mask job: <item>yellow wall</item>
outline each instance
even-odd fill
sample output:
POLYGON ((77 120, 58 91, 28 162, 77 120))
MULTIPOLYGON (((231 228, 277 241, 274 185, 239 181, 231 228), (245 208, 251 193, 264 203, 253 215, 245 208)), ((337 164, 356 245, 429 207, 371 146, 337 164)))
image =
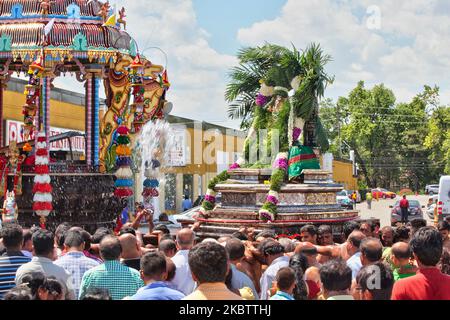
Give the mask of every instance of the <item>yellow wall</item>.
MULTIPOLYGON (((80 106, 59 101, 51 100, 50 103, 50 126, 55 127, 83 131, 85 130, 85 111, 84 106, 80 106)), ((17 92, 5 90, 4 95, 3 118, 6 120, 10 120, 23 121, 22 107, 25 103, 25 95, 17 92)))
POLYGON ((356 190, 358 189, 357 184, 357 178, 353 178, 353 167, 351 163, 341 162, 342 161, 333 160, 333 180, 337 183, 343 184, 345 189, 350 190, 356 190))

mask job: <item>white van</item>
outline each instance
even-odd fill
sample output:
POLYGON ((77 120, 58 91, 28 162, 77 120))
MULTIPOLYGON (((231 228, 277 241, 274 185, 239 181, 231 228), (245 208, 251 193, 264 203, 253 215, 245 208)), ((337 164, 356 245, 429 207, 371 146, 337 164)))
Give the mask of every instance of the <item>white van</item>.
POLYGON ((440 180, 439 190, 438 201, 438 209, 439 221, 441 221, 450 215, 450 176, 443 176, 440 180))

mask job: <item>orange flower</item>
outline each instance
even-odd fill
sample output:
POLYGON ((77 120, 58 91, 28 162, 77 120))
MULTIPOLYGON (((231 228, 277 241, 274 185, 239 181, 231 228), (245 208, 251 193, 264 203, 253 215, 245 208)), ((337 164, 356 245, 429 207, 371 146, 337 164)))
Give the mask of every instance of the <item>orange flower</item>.
POLYGON ((116 154, 119 156, 131 156, 131 150, 128 146, 122 145, 120 145, 116 147, 116 154))

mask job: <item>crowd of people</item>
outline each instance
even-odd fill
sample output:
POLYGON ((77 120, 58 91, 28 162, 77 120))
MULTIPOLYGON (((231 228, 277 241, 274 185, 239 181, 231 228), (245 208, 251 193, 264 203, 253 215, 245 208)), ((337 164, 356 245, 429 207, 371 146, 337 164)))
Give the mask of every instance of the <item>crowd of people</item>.
POLYGON ((174 237, 164 225, 155 226, 151 234, 153 241, 148 241, 148 235, 139 233, 136 223, 125 224, 117 231, 101 228, 91 234, 79 227, 61 223, 54 232, 36 227, 24 229, 16 223, 4 223, 0 233, 0 299, 9 300, 263 300, 450 300, 450 221, 442 221, 437 228, 427 226, 424 220, 419 219, 397 228, 388 227, 380 228, 376 223, 349 221, 343 226, 342 243, 335 243, 336 236, 330 225, 315 226, 306 224, 295 237, 280 236, 270 231, 257 232, 246 228, 218 239, 201 239, 196 236, 196 228, 181 229, 174 237))

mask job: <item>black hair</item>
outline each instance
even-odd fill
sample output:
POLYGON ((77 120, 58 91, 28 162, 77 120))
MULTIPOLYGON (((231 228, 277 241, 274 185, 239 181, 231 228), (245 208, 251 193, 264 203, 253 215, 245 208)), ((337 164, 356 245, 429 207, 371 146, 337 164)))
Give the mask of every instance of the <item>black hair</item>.
POLYGON ((376 262, 382 259, 383 248, 382 245, 379 239, 378 239, 370 237, 369 238, 365 238, 361 241, 360 248, 361 254, 365 256, 370 262, 376 262))
POLYGON ((281 254, 285 252, 284 247, 278 242, 274 240, 270 239, 267 239, 260 243, 259 249, 264 256, 281 254))
POLYGON ((408 240, 410 236, 410 231, 407 227, 403 226, 399 226, 401 227, 397 227, 394 232, 394 243, 400 242, 400 241, 404 240, 408 240))
POLYGON ((166 258, 164 254, 160 252, 150 252, 141 257, 140 266, 141 270, 145 276, 155 278, 160 278, 166 271, 167 266, 166 262, 166 258))
POLYGON ((303 272, 301 273, 305 273, 308 268, 310 267, 307 257, 302 253, 295 253, 290 259, 289 266, 295 269, 299 269, 303 272))
POLYGON ((176 274, 176 266, 172 261, 170 258, 166 258, 169 260, 166 260, 167 268, 167 277, 166 281, 168 282, 174 279, 174 278, 176 274))
POLYGON ((169 218, 167 214, 165 213, 161 213, 158 219, 159 221, 163 221, 164 222, 169 221, 169 218))
POLYGON ((170 231, 166 225, 162 224, 159 224, 152 230, 157 231, 161 231, 165 234, 169 234, 170 236, 170 231))
POLYGON ((350 289, 352 282, 352 271, 347 265, 345 261, 341 259, 335 259, 329 261, 320 267, 320 278, 323 286, 326 290, 331 291, 341 291, 350 289))
POLYGON ((168 234, 164 234, 163 236, 162 234, 160 241, 168 240, 175 241, 172 235, 168 234))
POLYGON ((63 292, 63 287, 61 283, 53 277, 47 278, 44 273, 40 272, 33 272, 25 274, 21 281, 22 281, 22 285, 26 285, 30 289, 33 300, 40 300, 38 294, 38 289, 43 289, 47 291, 53 295, 61 295, 63 292))
POLYGON ((30 288, 26 285, 22 284, 11 289, 7 292, 5 294, 3 300, 33 300, 33 296, 30 288))
POLYGON ((62 248, 64 244, 64 240, 65 234, 71 227, 69 223, 65 222, 58 225, 55 231, 55 238, 57 241, 57 246, 60 248, 62 248))
POLYGON ((450 253, 448 250, 444 249, 442 254, 441 259, 438 265, 440 270, 443 274, 450 275, 450 253))
POLYGON ((348 239, 349 236, 353 231, 358 230, 360 229, 360 225, 358 222, 354 221, 347 221, 349 222, 345 222, 343 226, 343 231, 345 238, 345 240, 348 239))
POLYGON ((294 270, 289 267, 286 267, 279 269, 276 275, 277 286, 280 291, 287 291, 296 281, 295 273, 294 270))
POLYGON ((307 225, 303 226, 300 230, 301 233, 306 232, 307 232, 312 236, 317 235, 318 231, 317 227, 313 225, 307 225))
POLYGON ((37 256, 44 256, 50 254, 54 249, 54 237, 53 233, 48 230, 41 229, 37 231, 32 235, 32 239, 34 251, 37 256))
POLYGON ((110 235, 106 235, 102 240, 100 244, 100 249, 99 247, 100 254, 104 261, 105 260, 117 260, 120 256, 122 251, 122 247, 118 238, 114 236, 110 235))
POLYGON ((444 221, 439 222, 438 226, 438 230, 441 231, 450 231, 450 223, 448 223, 448 222, 444 220, 444 221))
POLYGON ((374 232, 375 231, 375 227, 376 227, 373 221, 369 220, 361 222, 360 227, 364 224, 367 224, 369 226, 370 230, 370 232, 374 232))
POLYGON ((135 236, 136 236, 136 230, 133 228, 129 226, 123 226, 120 230, 119 232, 119 236, 126 234, 131 234, 135 236))
POLYGON ((52 276, 47 278, 47 281, 45 289, 49 291, 49 293, 55 296, 57 295, 59 296, 63 294, 63 287, 60 281, 59 281, 54 277, 52 276))
POLYGON ((93 287, 94 288, 89 288, 81 299, 82 300, 91 300, 95 301, 112 300, 112 298, 110 294, 108 289, 103 288, 93 287))
POLYGON ((110 229, 103 227, 99 227, 92 236, 91 238, 91 242, 94 244, 99 244, 105 236, 109 235, 113 235, 112 229, 111 231, 110 229))
POLYGON ((231 236, 231 237, 236 238, 242 241, 248 241, 248 237, 245 233, 241 232, 238 231, 238 232, 233 233, 231 236))
POLYGON ((176 242, 174 240, 170 239, 165 239, 159 243, 159 250, 162 252, 164 252, 172 250, 176 252, 177 250, 176 242))
POLYGON ((293 295, 295 300, 308 300, 308 291, 306 283, 303 279, 306 271, 309 267, 307 257, 301 253, 298 253, 293 255, 290 259, 289 263, 289 267, 294 270, 295 274, 296 282, 296 286, 294 289, 293 295))
POLYGON ((208 242, 206 243, 201 243, 195 246, 190 250, 188 258, 189 266, 192 272, 200 283, 211 283, 224 282, 227 274, 227 265, 228 257, 225 248, 219 244, 208 242))
POLYGON ((356 283, 360 286, 362 291, 369 291, 372 295, 373 300, 390 300, 394 283, 394 277, 391 268, 384 263, 378 262, 377 263, 365 266, 360 270, 356 278, 356 283))
POLYGON ((31 241, 32 235, 33 233, 31 229, 23 229, 23 244, 24 244, 29 241, 31 241))
POLYGON ((8 223, 3 226, 3 227, 0 232, 0 236, 3 240, 3 243, 6 248, 20 247, 23 243, 23 231, 21 226, 15 223, 8 223))
POLYGON ((333 234, 332 229, 330 225, 321 225, 317 230, 319 235, 328 234, 328 233, 333 234))
POLYGON ((70 248, 77 248, 81 246, 84 242, 83 236, 82 236, 81 232, 74 230, 70 230, 66 232, 65 236, 64 245, 70 248))
POLYGON ((398 259, 410 259, 412 254, 411 248, 410 247, 408 243, 406 249, 407 250, 402 250, 397 247, 396 246, 392 247, 392 254, 398 259))
POLYGON ((232 238, 227 241, 225 247, 231 261, 237 260, 242 258, 243 256, 244 258, 245 251, 245 247, 241 240, 235 239, 232 238))
POLYGON ((418 218, 411 221, 410 222, 412 227, 415 231, 419 230, 419 229, 427 226, 427 221, 424 219, 418 218))
POLYGON ((411 249, 421 263, 426 266, 436 266, 438 263, 440 261, 443 249, 443 242, 441 234, 435 228, 431 227, 425 227, 418 230, 413 236, 410 242, 411 249))
POLYGON ((259 238, 257 237, 262 237, 268 239, 266 238, 271 238, 275 239, 277 235, 276 234, 275 232, 269 230, 265 230, 258 233, 256 237, 259 238))

